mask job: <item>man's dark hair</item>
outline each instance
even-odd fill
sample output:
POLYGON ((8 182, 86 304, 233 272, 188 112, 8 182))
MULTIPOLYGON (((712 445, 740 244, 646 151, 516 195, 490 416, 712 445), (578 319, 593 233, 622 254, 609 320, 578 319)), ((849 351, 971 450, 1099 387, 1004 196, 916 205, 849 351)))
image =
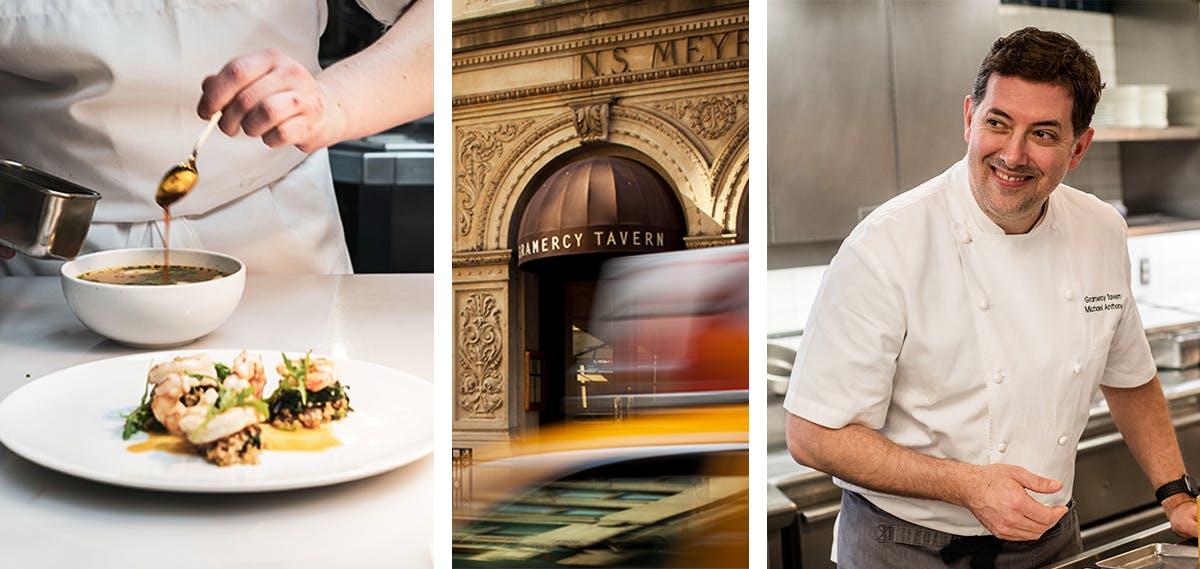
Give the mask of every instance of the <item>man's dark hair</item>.
POLYGON ((1089 127, 1103 86, 1095 59, 1072 38, 1065 34, 1026 27, 997 40, 981 64, 974 85, 972 96, 972 109, 985 98, 988 81, 992 74, 1019 78, 1029 81, 1056 85, 1064 88, 1072 98, 1072 126, 1074 136, 1078 137, 1089 127))

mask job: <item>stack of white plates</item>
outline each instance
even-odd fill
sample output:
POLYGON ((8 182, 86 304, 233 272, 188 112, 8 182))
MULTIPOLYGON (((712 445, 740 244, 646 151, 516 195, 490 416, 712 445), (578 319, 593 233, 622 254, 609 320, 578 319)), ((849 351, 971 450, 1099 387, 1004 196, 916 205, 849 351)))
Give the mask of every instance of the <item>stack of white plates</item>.
POLYGON ((1200 91, 1174 91, 1169 93, 1168 118, 1171 125, 1200 126, 1200 91))
POLYGON ((1102 96, 1095 109, 1091 125, 1093 127, 1116 127, 1117 125, 1115 105, 1112 103, 1113 99, 1110 86, 1102 92, 1102 96))
POLYGON ((1113 85, 1104 89, 1095 114, 1101 115, 1102 123, 1096 123, 1093 118, 1094 126, 1131 127, 1140 126, 1139 98, 1140 89, 1135 85, 1113 85))
POLYGON ((1096 109, 1092 124, 1099 127, 1134 127, 1163 128, 1168 125, 1168 86, 1157 84, 1127 84, 1125 85, 1112 85, 1105 88, 1096 109))
POLYGON ((1163 84, 1143 84, 1138 86, 1138 126, 1152 128, 1164 128, 1168 126, 1168 86, 1163 84))

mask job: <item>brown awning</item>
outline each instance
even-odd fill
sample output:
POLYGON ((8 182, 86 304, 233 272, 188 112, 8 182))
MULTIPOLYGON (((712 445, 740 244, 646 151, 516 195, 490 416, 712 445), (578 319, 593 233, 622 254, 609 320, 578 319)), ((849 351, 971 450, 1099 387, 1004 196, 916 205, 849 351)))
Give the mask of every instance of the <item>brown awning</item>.
POLYGON ((656 174, 640 163, 622 157, 592 157, 568 164, 551 176, 535 193, 522 216, 517 239, 518 265, 548 257, 594 253, 623 254, 664 251, 682 249, 684 229, 681 209, 672 192, 656 174))

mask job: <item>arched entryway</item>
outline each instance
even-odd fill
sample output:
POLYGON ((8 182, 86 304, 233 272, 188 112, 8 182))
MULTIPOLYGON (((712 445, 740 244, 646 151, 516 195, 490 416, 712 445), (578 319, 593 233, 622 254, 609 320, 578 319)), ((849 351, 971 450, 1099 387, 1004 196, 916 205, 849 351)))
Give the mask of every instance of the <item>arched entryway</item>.
POLYGON ((608 155, 594 155, 550 167, 555 169, 535 189, 521 216, 515 242, 522 291, 520 296, 524 352, 525 427, 559 422, 568 416, 609 416, 615 413, 612 396, 620 389, 620 380, 613 375, 614 348, 604 334, 593 328, 597 282, 604 262, 612 257, 683 249, 685 227, 682 209, 674 191, 651 167, 631 158, 608 155))

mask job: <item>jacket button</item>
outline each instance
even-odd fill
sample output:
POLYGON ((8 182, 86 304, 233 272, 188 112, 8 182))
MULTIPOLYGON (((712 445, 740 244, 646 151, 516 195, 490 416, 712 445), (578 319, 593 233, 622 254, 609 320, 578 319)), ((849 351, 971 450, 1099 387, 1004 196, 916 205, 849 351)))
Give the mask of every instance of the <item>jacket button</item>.
POLYGON ((996 372, 993 376, 993 380, 996 384, 1000 384, 1003 383, 1004 379, 1004 375, 1000 372, 996 372))
POLYGON ((987 300, 985 298, 984 300, 980 300, 978 306, 980 310, 982 310, 987 311, 990 306, 987 300))
POLYGON ((972 239, 969 233, 963 233, 960 238, 962 243, 965 244, 969 244, 972 240, 972 239))
POLYGON ((1073 293, 1070 289, 1066 289, 1064 292, 1064 298, 1069 301, 1074 299, 1073 298, 1073 293))
POLYGON ((1073 374, 1080 374, 1082 370, 1082 365, 1077 362, 1073 364, 1072 370, 1073 374))
POLYGON ((1002 453, 1006 452, 1007 448, 1007 444, 1003 442, 1000 442, 997 447, 997 452, 1002 453))
POLYGON ((1057 443, 1060 445, 1064 445, 1067 443, 1068 439, 1065 435, 1063 435, 1058 438, 1057 443))

